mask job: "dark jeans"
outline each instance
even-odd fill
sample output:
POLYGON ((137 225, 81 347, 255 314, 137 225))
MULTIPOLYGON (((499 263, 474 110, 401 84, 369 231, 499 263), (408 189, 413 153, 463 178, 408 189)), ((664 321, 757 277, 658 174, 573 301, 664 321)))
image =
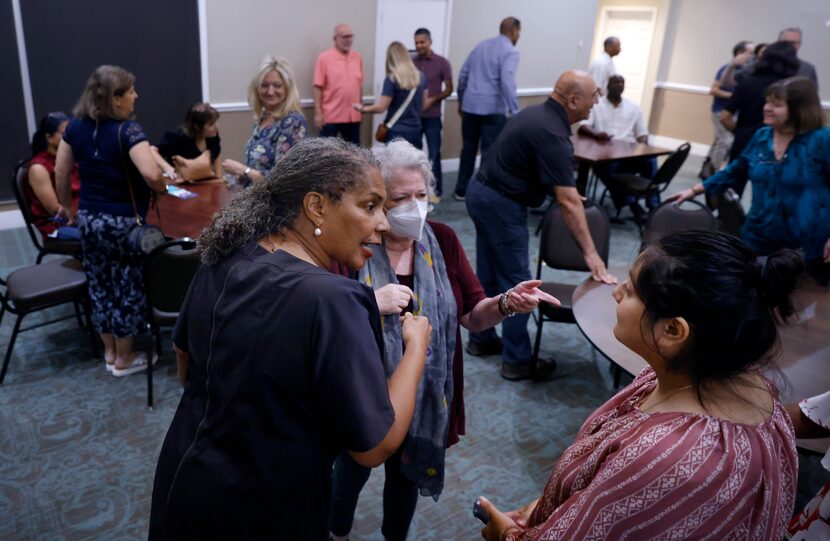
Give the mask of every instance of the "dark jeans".
MULTIPOLYGON (((383 519, 381 531, 387 541, 405 540, 417 504, 418 492, 417 486, 402 474, 400 464, 402 447, 385 462, 385 481, 383 495, 383 519)), ((360 493, 371 473, 371 469, 358 464, 349 456, 348 452, 342 452, 335 461, 332 485, 332 507, 330 517, 330 531, 338 536, 345 536, 351 531, 356 507, 360 493)))
POLYGON ((615 208, 619 209, 630 203, 634 202, 633 196, 629 201, 626 197, 626 192, 623 183, 614 178, 614 175, 623 174, 638 174, 647 178, 652 178, 656 169, 656 159, 647 157, 645 158, 636 158, 606 162, 601 162, 595 163, 592 167, 593 171, 602 183, 607 187, 615 208))
POLYGON ((418 149, 422 149, 422 142, 421 129, 417 128, 403 127, 399 129, 397 125, 392 127, 389 131, 387 139, 387 143, 392 141, 397 138, 403 138, 418 149))
POLYGON ((427 144, 428 156, 432 164, 432 170, 435 180, 435 193, 439 196, 443 194, 443 184, 441 160, 442 126, 441 116, 433 118, 422 118, 422 133, 426 138, 427 144))
POLYGON ((455 192, 458 196, 464 196, 475 167, 475 160, 480 144, 481 150, 481 163, 483 163, 489 149, 495 141, 506 123, 506 116, 497 114, 491 115, 479 115, 462 112, 462 145, 457 182, 455 192))
POLYGON ((339 135, 345 140, 359 146, 360 144, 360 122, 355 122, 353 123, 340 123, 324 124, 320 132, 320 137, 335 137, 339 135))
MULTIPOLYGON (((488 297, 497 296, 520 282, 530 279, 527 218, 527 208, 480 182, 476 176, 470 183, 466 197, 467 208, 476 230, 476 273, 488 297)), ((504 362, 519 364, 531 362, 531 347, 527 326, 529 315, 518 314, 504 320, 502 324, 502 358, 504 362)), ((487 342, 498 338, 493 328, 479 333, 470 333, 470 339, 477 342, 487 342)))

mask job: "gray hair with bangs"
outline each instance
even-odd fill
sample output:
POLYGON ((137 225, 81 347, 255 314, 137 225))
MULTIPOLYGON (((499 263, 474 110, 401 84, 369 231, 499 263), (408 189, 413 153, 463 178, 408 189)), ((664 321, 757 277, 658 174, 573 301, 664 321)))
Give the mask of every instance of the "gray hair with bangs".
POLYGON ((434 176, 432 172, 431 164, 426 154, 402 138, 397 138, 384 146, 377 146, 372 148, 373 155, 380 163, 381 173, 388 189, 395 171, 402 170, 415 170, 421 173, 426 184, 428 197, 432 197, 434 193, 434 176))

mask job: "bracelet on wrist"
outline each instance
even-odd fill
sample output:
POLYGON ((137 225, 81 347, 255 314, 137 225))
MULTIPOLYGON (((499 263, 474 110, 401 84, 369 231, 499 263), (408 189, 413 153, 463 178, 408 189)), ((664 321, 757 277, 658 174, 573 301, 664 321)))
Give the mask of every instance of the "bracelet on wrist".
POLYGON ((512 311, 509 306, 509 297, 513 288, 509 289, 500 296, 498 303, 498 309, 501 315, 507 318, 516 315, 516 312, 512 311))

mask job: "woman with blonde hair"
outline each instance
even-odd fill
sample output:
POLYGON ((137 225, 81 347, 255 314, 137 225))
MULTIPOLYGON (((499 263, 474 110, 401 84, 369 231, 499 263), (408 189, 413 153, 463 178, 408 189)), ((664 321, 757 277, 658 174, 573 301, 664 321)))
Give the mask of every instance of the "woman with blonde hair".
POLYGON ((425 75, 416 68, 408 51, 402 43, 395 41, 388 46, 386 60, 386 71, 381 98, 371 106, 353 105, 358 112, 373 114, 387 112, 385 123, 389 129, 386 141, 401 137, 419 149, 422 149, 421 134, 421 111, 431 106, 435 99, 428 97, 425 75))
POLYGON ((271 170, 280 156, 305 137, 307 129, 307 121, 301 112, 299 95, 291 68, 285 59, 269 55, 260 62, 257 72, 249 87, 249 103, 254 111, 257 122, 253 128, 253 132, 245 147, 246 164, 228 159, 222 163, 224 170, 240 177, 246 184, 252 181, 261 181, 267 172, 271 170))

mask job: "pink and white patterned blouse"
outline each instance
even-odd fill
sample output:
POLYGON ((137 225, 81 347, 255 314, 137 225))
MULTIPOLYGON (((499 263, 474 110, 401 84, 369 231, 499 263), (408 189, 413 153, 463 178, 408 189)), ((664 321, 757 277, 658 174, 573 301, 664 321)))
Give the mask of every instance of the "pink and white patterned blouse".
POLYGON ((594 412, 583 425, 574 442, 559 459, 526 528, 510 529, 503 536, 510 540, 704 540, 780 540, 793 511, 797 477, 797 458, 793 428, 787 413, 776 397, 773 414, 760 425, 750 426, 699 414, 676 412, 642 413, 636 405, 657 385, 656 374, 648 367, 628 386, 594 412))

